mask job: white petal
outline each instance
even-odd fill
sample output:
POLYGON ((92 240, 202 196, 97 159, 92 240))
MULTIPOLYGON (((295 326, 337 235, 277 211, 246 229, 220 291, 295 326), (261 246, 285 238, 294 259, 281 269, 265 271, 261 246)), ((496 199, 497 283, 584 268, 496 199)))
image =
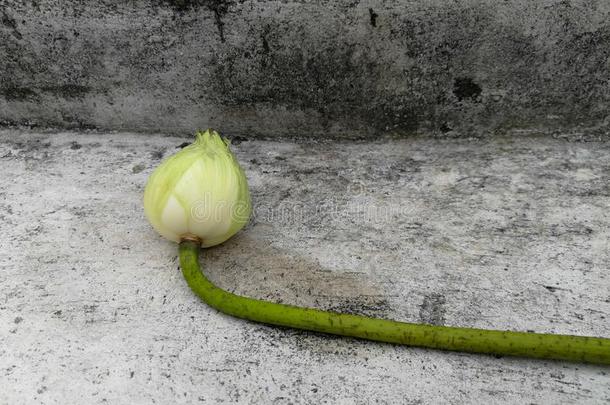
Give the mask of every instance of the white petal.
POLYGON ((185 210, 176 198, 172 194, 169 198, 166 204, 161 217, 161 222, 166 229, 178 235, 183 235, 188 233, 188 229, 187 218, 185 210))

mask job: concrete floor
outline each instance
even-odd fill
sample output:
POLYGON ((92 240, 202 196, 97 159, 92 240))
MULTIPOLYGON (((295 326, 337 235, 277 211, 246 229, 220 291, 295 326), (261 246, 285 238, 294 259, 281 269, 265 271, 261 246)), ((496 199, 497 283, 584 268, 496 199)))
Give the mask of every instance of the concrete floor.
MULTIPOLYGON (((152 135, 79 133, 46 134, 6 130, 0 132, 0 383, 0 404, 55 404, 296 403, 602 403, 610 400, 610 369, 598 366, 442 352, 389 345, 263 326, 229 318, 205 306, 190 292, 177 268, 176 246, 158 237, 143 217, 141 198, 146 178, 153 168, 187 139, 152 135)), ((575 143, 567 140, 523 136, 482 141, 417 139, 356 142, 313 142, 241 140, 234 147, 249 177, 256 214, 249 226, 229 242, 203 253, 204 269, 215 282, 238 293, 273 300, 416 322, 610 337, 610 142, 575 143)))

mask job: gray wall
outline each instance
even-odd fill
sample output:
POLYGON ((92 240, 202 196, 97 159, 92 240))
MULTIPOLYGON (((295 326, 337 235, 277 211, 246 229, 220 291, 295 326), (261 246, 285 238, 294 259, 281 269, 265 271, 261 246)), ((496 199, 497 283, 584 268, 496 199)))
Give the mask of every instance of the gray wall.
POLYGON ((0 121, 3 125, 20 124, 68 127, 89 127, 182 133, 209 126, 235 134, 272 136, 283 135, 309 136, 324 135, 363 136, 388 132, 404 134, 421 133, 470 136, 521 128, 545 131, 584 129, 607 135, 610 122, 610 2, 606 0, 476 0, 306 1, 136 0, 53 0, 31 1, 0 0, 0 121))

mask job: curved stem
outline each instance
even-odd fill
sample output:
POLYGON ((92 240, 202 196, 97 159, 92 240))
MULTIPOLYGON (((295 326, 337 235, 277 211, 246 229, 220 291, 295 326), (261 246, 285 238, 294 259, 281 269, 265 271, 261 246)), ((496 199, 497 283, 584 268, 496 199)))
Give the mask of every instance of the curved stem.
POLYGON ((356 337, 371 340, 437 349, 478 353, 575 361, 610 365, 610 339, 602 338, 489 330, 408 323, 325 311, 275 303, 239 296, 223 290, 211 283, 200 270, 199 261, 200 245, 192 241, 183 241, 180 245, 180 262, 184 276, 191 289, 206 303, 221 312, 241 318, 253 321, 332 334, 356 337))

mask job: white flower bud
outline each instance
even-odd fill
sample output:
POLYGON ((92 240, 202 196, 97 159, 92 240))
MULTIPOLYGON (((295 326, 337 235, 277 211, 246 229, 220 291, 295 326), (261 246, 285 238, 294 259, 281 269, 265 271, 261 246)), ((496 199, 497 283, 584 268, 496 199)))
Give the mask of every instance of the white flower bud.
POLYGON ((220 137, 218 133, 212 130, 196 133, 196 141, 164 161, 151 175, 146 186, 144 196, 144 206, 146 215, 153 226, 162 236, 177 242, 186 238, 200 238, 203 247, 209 247, 223 242, 235 234, 247 223, 251 213, 251 202, 246 177, 229 147, 229 141, 220 137))

